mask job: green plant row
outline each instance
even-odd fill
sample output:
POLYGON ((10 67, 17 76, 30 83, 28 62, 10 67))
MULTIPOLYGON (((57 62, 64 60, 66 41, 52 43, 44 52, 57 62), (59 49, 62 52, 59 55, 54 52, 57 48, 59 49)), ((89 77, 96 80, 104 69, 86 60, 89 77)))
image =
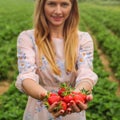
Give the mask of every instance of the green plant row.
POLYGON ((13 82, 9 89, 7 93, 2 96, 0 96, 0 120, 22 120, 22 118, 25 107, 27 99, 26 95, 19 92, 18 91, 15 87, 14 84, 14 82, 13 82))
MULTIPOLYGON (((117 98, 115 94, 116 91, 118 87, 119 86, 115 83, 113 83, 109 82, 108 77, 109 75, 110 74, 105 71, 104 70, 103 65, 102 65, 98 55, 97 51, 95 51, 94 66, 94 71, 98 74, 99 80, 98 78, 98 82, 97 84, 93 90, 94 99, 93 100, 89 105, 89 109, 87 111, 87 120, 119 120, 120 118, 119 112, 120 108, 119 104, 120 98, 117 98)), ((80 28, 83 32, 84 30, 88 31, 88 25, 86 25, 84 20, 82 18, 80 24, 80 28)))
MULTIPOLYGON (((94 89, 93 90, 94 99, 93 100, 89 105, 89 109, 87 111, 87 120, 119 120, 120 118, 119 112, 120 106, 117 106, 118 103, 119 105, 120 98, 117 98, 115 94, 115 92, 117 89, 118 85, 115 83, 113 83, 109 82, 108 78, 109 74, 105 71, 104 70, 103 65, 102 65, 98 55, 97 51, 95 51, 94 66, 94 70, 98 75, 99 77, 98 82, 94 89), (110 91, 112 92, 109 92, 110 91)), ((86 22, 82 19, 80 23, 80 28, 83 32, 84 30, 88 31, 88 26, 83 22, 86 22)))
POLYGON ((16 52, 17 54, 16 46, 17 38, 20 32, 26 29, 28 29, 32 27, 32 18, 33 6, 34 4, 32 0, 19 0, 19 2, 17 2, 14 0, 8 0, 4 1, 0 1, 0 36, 0 64, 0 81, 3 80, 12 80, 12 76, 14 75, 14 71, 16 71, 17 67, 16 52), (6 3, 6 2, 9 3, 9 7, 6 3))
POLYGON ((119 60, 120 62, 120 57, 118 57, 118 55, 120 52, 120 43, 118 38, 111 34, 110 30, 109 32, 108 30, 105 26, 98 21, 88 14, 84 12, 85 13, 81 14, 82 18, 86 24, 90 29, 95 36, 97 41, 98 41, 100 49, 101 47, 102 49, 107 56, 108 54, 108 58, 110 62, 110 66, 111 66, 114 72, 116 77, 118 78, 116 79, 120 79, 120 67, 119 60))
POLYGON ((88 5, 89 4, 84 4, 83 8, 81 4, 82 12, 85 12, 90 15, 95 19, 105 26, 110 30, 114 33, 112 34, 118 35, 116 36, 120 37, 120 24, 119 19, 120 21, 120 14, 119 16, 120 12, 120 9, 114 10, 114 6, 113 9, 104 8, 93 4, 92 6, 92 4, 88 5))
POLYGON ((115 83, 110 82, 108 79, 109 74, 105 71, 104 70, 103 65, 102 65, 97 52, 95 52, 94 70, 98 75, 99 77, 98 82, 94 89, 93 88, 93 93, 94 97, 93 101, 89 104, 89 108, 87 112, 87 119, 90 120, 119 120, 120 118, 119 111, 120 113, 120 108, 119 101, 120 103, 120 98, 117 98, 115 94, 115 93, 117 89, 118 85, 115 83))

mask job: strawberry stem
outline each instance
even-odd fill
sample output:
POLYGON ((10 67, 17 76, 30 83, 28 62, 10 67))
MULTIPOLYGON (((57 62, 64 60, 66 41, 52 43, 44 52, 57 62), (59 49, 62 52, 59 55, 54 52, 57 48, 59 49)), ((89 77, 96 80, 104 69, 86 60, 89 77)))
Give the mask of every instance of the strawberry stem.
POLYGON ((81 93, 88 95, 90 94, 90 91, 83 88, 83 89, 80 90, 81 93))

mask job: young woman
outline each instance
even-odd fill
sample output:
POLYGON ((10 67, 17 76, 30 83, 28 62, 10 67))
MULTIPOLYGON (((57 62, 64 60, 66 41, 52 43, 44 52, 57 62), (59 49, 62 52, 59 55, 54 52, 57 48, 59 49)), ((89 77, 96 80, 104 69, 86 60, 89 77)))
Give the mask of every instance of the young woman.
MULTIPOLYGON (((87 90, 92 91, 93 86, 97 83, 97 75, 93 71, 92 65, 93 57, 93 42, 90 36, 87 32, 82 32, 78 31, 79 15, 78 11, 77 0, 36 0, 35 14, 34 19, 34 29, 30 30, 24 31, 19 35, 17 45, 17 51, 19 74, 17 78, 16 86, 20 91, 25 92, 29 96, 26 108, 24 114, 23 120, 55 120, 53 119, 60 120, 86 120, 85 111, 88 108, 87 103, 84 104, 80 102, 76 105, 72 100, 71 108, 70 106, 68 113, 63 110, 56 112, 53 110, 56 104, 52 104, 48 109, 43 105, 42 100, 42 94, 46 95, 48 91, 49 92, 55 92, 58 90, 60 83, 64 82, 74 87, 76 92, 83 88, 87 90)), ((92 100, 92 94, 87 96, 88 101, 92 100)))

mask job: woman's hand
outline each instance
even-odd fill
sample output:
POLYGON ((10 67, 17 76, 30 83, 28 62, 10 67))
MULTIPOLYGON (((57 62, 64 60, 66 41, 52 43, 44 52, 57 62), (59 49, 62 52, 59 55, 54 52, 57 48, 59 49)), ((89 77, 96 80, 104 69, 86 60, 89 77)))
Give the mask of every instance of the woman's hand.
POLYGON ((70 102, 70 109, 71 109, 69 113, 80 112, 83 110, 86 110, 88 108, 88 104, 87 103, 93 99, 93 95, 92 94, 88 95, 87 94, 86 101, 88 102, 84 103, 78 100, 76 103, 73 101, 70 102))
POLYGON ((82 101, 77 101, 77 102, 76 104, 73 100, 69 102, 71 103, 67 106, 69 106, 66 111, 62 110, 62 109, 56 112, 55 109, 59 104, 59 102, 57 102, 53 103, 50 107, 49 105, 48 111, 55 117, 53 118, 56 118, 60 116, 64 116, 68 114, 70 114, 76 112, 81 112, 82 110, 86 110, 88 107, 87 103, 93 99, 93 97, 91 93, 90 95, 87 95, 86 97, 86 101, 88 102, 84 103, 80 102, 82 101))
POLYGON ((60 116, 64 116, 65 112, 63 109, 62 111, 62 109, 56 112, 55 109, 59 104, 60 103, 56 102, 54 103, 50 106, 49 106, 48 110, 54 117, 55 118, 59 117, 60 116))

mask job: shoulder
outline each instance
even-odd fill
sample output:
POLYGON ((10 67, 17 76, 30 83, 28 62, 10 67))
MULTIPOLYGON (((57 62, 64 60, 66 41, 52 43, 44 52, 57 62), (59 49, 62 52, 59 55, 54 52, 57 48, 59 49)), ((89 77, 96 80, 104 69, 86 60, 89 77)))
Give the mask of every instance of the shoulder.
POLYGON ((86 32, 78 31, 78 37, 80 44, 83 44, 89 42, 93 42, 93 40, 90 34, 91 33, 86 32))
POLYGON ((29 37, 34 36, 34 29, 29 29, 31 30, 25 30, 20 33, 18 37, 29 37))
POLYGON ((34 36, 34 29, 30 29, 32 30, 25 30, 20 33, 19 32, 18 39, 18 44, 27 44, 31 46, 33 46, 34 43, 35 45, 34 36))

